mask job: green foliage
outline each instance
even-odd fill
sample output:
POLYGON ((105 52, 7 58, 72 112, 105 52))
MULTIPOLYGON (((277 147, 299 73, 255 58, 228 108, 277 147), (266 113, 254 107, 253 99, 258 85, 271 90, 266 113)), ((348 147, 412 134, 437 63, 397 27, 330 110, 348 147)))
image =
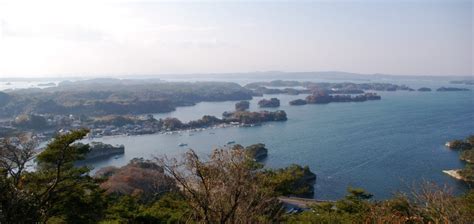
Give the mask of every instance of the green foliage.
POLYGON ((319 202, 314 204, 310 209, 299 214, 293 214, 286 217, 289 223, 394 223, 463 223, 473 223, 474 219, 474 193, 471 191, 460 197, 455 197, 445 189, 441 189, 434 185, 427 183, 414 189, 410 198, 403 194, 399 194, 390 199, 381 201, 370 201, 371 195, 360 189, 348 189, 349 193, 344 199, 333 202, 319 202))
MULTIPOLYGON (((75 184, 67 185, 68 189, 63 188, 53 199, 55 199, 48 213, 57 220, 61 220, 67 223, 95 223, 103 218, 103 211, 107 207, 105 195, 95 182, 90 177, 86 177, 90 180, 75 181, 75 184)), ((62 185, 66 187, 66 184, 62 185)))
POLYGON ((346 199, 350 201, 354 201, 356 202, 370 199, 374 196, 372 194, 368 193, 363 189, 359 188, 348 188, 349 195, 346 195, 346 199))
POLYGON ((105 220, 109 221, 113 221, 117 223, 132 223, 137 218, 139 214, 140 206, 138 202, 138 199, 132 196, 121 196, 119 197, 111 198, 109 202, 109 206, 105 212, 106 214, 105 220))
POLYGON ((67 134, 57 136, 52 142, 48 144, 45 150, 37 156, 38 171, 30 175, 31 184, 28 186, 35 192, 40 192, 39 194, 42 206, 43 220, 47 220, 52 217, 63 220, 68 223, 93 223, 101 218, 101 210, 105 209, 105 204, 103 196, 98 184, 88 175, 89 169, 85 167, 75 167, 74 162, 83 159, 85 155, 89 150, 88 145, 73 144, 78 140, 82 139, 88 132, 88 130, 78 130, 67 134))
MULTIPOLYGON (((0 223, 174 223, 213 222, 220 219, 224 223, 266 223, 282 221, 282 208, 277 196, 284 195, 297 195, 311 193, 316 176, 306 167, 295 165, 279 169, 262 170, 262 164, 252 161, 242 146, 236 146, 229 150, 215 150, 208 160, 202 160, 192 151, 188 153, 184 164, 173 160, 161 160, 157 163, 134 159, 128 167, 134 169, 123 178, 130 181, 133 176, 140 184, 150 180, 162 182, 164 174, 173 179, 172 183, 179 182, 180 186, 165 194, 157 194, 148 200, 144 200, 130 191, 123 194, 108 194, 99 187, 99 182, 111 177, 121 169, 108 170, 103 179, 95 179, 89 176, 87 168, 73 166, 76 161, 82 159, 89 150, 88 145, 74 144, 87 134, 87 130, 78 130, 67 134, 57 136, 37 157, 37 167, 35 171, 19 173, 17 178, 13 175, 8 175, 8 167, 0 165, 0 223), (152 175, 135 171, 140 169, 159 171, 160 175, 152 175)), ((283 221, 291 223, 474 223, 474 190, 457 198, 448 191, 428 185, 417 188, 411 197, 400 194, 390 199, 381 201, 372 201, 372 195, 361 189, 349 188, 348 193, 343 199, 333 202, 314 202, 306 212, 285 215, 283 221)), ((473 176, 474 170, 472 164, 468 164, 463 171, 465 176, 473 176)), ((6 150, 1 148, 0 159, 4 159, 6 150)))
POLYGON ((366 201, 374 196, 370 194, 359 188, 348 188, 348 193, 350 193, 344 197, 346 198, 335 203, 337 208, 338 209, 347 213, 354 214, 362 214, 369 211, 370 206, 369 208, 369 203, 366 201))
POLYGON ((182 197, 174 193, 170 193, 150 203, 141 203, 138 197, 127 195, 109 197, 109 206, 105 212, 106 216, 100 223, 184 223, 190 215, 190 209, 182 197))
POLYGON ((83 129, 75 131, 68 134, 62 135, 57 136, 52 142, 47 145, 46 149, 37 156, 37 162, 40 167, 40 171, 51 171, 52 168, 55 172, 58 166, 63 166, 68 168, 72 167, 74 162, 78 160, 84 159, 85 154, 89 151, 89 146, 82 144, 77 144, 73 145, 74 142, 81 139, 87 135, 88 131, 89 130, 83 129))
POLYGON ((325 202, 314 204, 310 209, 299 214, 289 216, 288 219, 290 223, 325 223, 329 224, 336 223, 363 223, 365 218, 370 210, 370 204, 367 200, 373 196, 361 189, 357 189, 349 188, 348 191, 349 194, 343 199, 336 202, 325 202))
POLYGON ((459 159, 462 160, 466 162, 466 164, 464 168, 459 170, 458 173, 462 178, 461 179, 466 182, 473 183, 474 183, 474 135, 471 135, 464 140, 465 141, 459 140, 450 141, 448 147, 452 149, 461 150, 460 152, 459 159))
POLYGON ((474 222, 474 189, 470 189, 467 193, 456 199, 461 206, 459 206, 459 210, 460 209, 462 214, 465 214, 466 217, 470 217, 470 220, 474 222))
POLYGON ((260 161, 266 158, 268 153, 268 149, 266 147, 265 149, 265 144, 259 143, 257 144, 255 144, 245 147, 245 149, 248 154, 251 158, 257 160, 255 161, 260 161))
POLYGON ((39 214, 37 212, 38 207, 35 201, 34 195, 29 194, 28 192, 20 188, 13 184, 11 178, 7 177, 6 173, 2 173, 0 177, 0 223, 32 223, 36 222, 39 218, 39 214))
POLYGON ((466 181, 470 182, 474 182, 474 165, 472 164, 466 164, 464 168, 459 171, 459 173, 463 178, 466 181))
POLYGON ((184 201, 185 199, 179 195, 174 193, 171 193, 164 196, 150 206, 146 207, 142 210, 141 215, 145 217, 154 217, 162 223, 183 223, 188 220, 191 214, 190 208, 186 202, 184 201))
POLYGON ((303 167, 299 165, 294 164, 287 167, 275 170, 266 170, 263 172, 263 176, 268 186, 275 186, 275 193, 278 195, 290 195, 305 196, 312 195, 314 190, 313 186, 316 179, 316 175, 309 170, 307 166, 303 167))
POLYGON ((471 150, 463 150, 460 154, 460 159, 465 161, 469 163, 474 163, 474 149, 469 149, 471 150))
POLYGON ((474 135, 470 135, 470 136, 466 138, 466 142, 467 142, 473 146, 474 146, 474 135))
POLYGON ((449 148, 452 149, 459 150, 463 150, 470 149, 471 147, 470 143, 466 142, 462 140, 454 140, 449 142, 449 148))
POLYGON ((256 112, 242 111, 238 111, 231 113, 226 113, 225 116, 225 120, 229 121, 233 121, 246 124, 254 124, 263 122, 274 121, 286 121, 287 119, 287 115, 285 111, 281 110, 276 110, 278 111, 264 111, 256 112))

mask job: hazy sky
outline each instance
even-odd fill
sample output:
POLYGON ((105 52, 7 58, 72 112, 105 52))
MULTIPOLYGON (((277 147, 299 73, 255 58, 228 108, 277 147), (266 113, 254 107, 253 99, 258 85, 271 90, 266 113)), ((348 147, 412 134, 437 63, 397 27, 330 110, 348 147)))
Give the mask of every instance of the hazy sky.
POLYGON ((205 2, 189 1, 172 2, 166 1, 103 1, 99 0, 63 1, 36 0, 32 1, 13 0, 9 1, 0 0, 0 77, 26 77, 65 74, 69 75, 195 73, 241 72, 274 70, 287 71, 327 71, 331 70, 364 73, 382 73, 406 75, 473 75, 473 2, 453 0, 431 1, 426 0, 412 1, 339 1, 209 1, 205 2))

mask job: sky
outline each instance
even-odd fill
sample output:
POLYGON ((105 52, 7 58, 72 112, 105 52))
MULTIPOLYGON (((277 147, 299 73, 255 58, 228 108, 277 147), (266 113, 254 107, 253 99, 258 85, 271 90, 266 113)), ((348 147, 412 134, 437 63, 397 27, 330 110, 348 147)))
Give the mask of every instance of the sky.
POLYGON ((473 0, 409 0, 388 1, 384 0, 268 1, 193 1, 83 0, 79 1, 19 0, 0 0, 0 77, 18 77, 159 74, 222 73, 264 71, 341 71, 370 74, 377 73, 400 75, 473 75, 473 0))

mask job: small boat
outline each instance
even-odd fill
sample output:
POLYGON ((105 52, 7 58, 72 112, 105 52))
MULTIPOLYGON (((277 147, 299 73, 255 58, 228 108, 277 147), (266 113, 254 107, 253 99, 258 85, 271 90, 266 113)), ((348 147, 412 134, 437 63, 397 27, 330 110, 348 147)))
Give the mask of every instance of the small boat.
POLYGON ((114 159, 118 159, 119 157, 120 156, 115 156, 114 159))
POLYGON ((183 143, 181 143, 177 146, 182 147, 187 146, 189 144, 183 143))
POLYGON ((208 133, 211 135, 212 135, 216 134, 213 132, 208 133))
POLYGON ((227 145, 234 144, 236 142, 234 141, 231 141, 227 142, 227 145))

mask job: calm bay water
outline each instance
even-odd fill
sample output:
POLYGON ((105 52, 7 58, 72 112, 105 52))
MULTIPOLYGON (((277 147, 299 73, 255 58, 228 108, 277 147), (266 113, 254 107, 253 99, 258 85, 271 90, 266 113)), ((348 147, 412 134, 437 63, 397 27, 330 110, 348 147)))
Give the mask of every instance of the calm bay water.
MULTIPOLYGON (((457 153, 448 150, 443 146, 446 141, 457 138, 462 138, 474 133, 474 91, 464 92, 399 92, 379 92, 383 100, 358 103, 333 103, 322 105, 288 106, 288 101, 306 96, 271 95, 264 98, 277 97, 281 100, 281 109, 287 111, 289 121, 267 123, 261 126, 246 128, 230 128, 212 129, 198 132, 167 135, 160 134, 137 136, 125 136, 105 137, 93 140, 113 144, 124 144, 127 152, 121 157, 100 161, 90 164, 96 168, 112 165, 119 166, 124 165, 131 159, 137 157, 151 158, 160 155, 177 156, 186 151, 187 147, 179 147, 178 143, 185 143, 202 155, 208 154, 213 148, 221 147, 231 140, 243 145, 265 143, 269 149, 269 155, 265 165, 269 167, 282 167, 294 163, 309 166, 318 176, 315 197, 321 199, 336 199, 343 196, 348 186, 361 187, 374 194, 376 198, 385 198, 400 190, 405 190, 416 181, 427 180, 448 185, 458 192, 465 190, 466 186, 442 173, 441 170, 459 168, 464 165, 459 161, 457 153)), ((220 116, 223 111, 233 110, 235 102, 204 102, 191 107, 181 107, 172 113, 154 115, 158 117, 175 117, 187 121, 199 118, 206 114, 220 116)), ((445 83, 418 81, 403 82, 413 88, 424 86, 435 88, 449 85, 445 83)), ((251 110, 259 110, 257 103, 261 96, 251 100, 251 110)))
MULTIPOLYGON (((361 187, 374 194, 378 198, 385 198, 400 190, 405 190, 416 181, 427 180, 449 185, 457 192, 462 192, 467 187, 444 174, 441 170, 459 168, 464 165, 458 160, 458 154, 448 150, 443 146, 446 141, 456 138, 462 138, 474 133, 474 92, 379 92, 383 100, 360 103, 334 103, 322 105, 289 106, 288 101, 306 96, 271 95, 264 98, 277 97, 281 100, 281 109, 288 113, 288 122, 274 122, 251 128, 230 128, 212 129, 199 132, 167 135, 159 134, 154 135, 105 137, 97 140, 112 144, 124 144, 126 149, 125 155, 116 159, 103 160, 92 164, 95 168, 111 165, 119 166, 124 165, 134 157, 150 158, 155 155, 178 156, 188 148, 178 147, 178 143, 184 143, 204 156, 214 148, 224 146, 229 140, 244 145, 264 142, 270 150, 266 165, 270 167, 283 167, 293 163, 309 166, 318 176, 315 197, 322 199, 335 199, 343 196, 348 186, 361 187)), ((159 114, 155 117, 175 117, 187 121, 199 118, 206 114, 220 116, 222 112, 232 110, 235 102, 204 102, 191 107, 180 107, 176 111, 166 114, 159 114)), ((258 110, 257 103, 262 97, 256 97, 251 102, 251 110, 258 110)), ((443 84, 431 83, 430 87, 436 88, 443 84)), ((419 87, 418 83, 411 83, 411 87, 419 87)))

